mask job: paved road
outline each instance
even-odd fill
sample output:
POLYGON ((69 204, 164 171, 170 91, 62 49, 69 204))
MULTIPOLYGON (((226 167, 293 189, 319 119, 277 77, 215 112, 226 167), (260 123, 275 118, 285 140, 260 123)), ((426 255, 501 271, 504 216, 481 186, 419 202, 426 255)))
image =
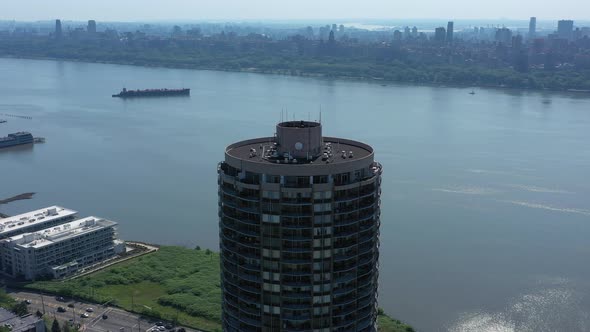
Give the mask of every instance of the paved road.
MULTIPOLYGON (((42 312, 44 307, 46 316, 58 318, 59 323, 68 322, 81 325, 80 331, 99 332, 142 332, 146 331, 155 332, 157 329, 153 320, 140 319, 139 315, 134 314, 117 308, 75 301, 60 302, 53 295, 41 295, 33 292, 13 291, 7 290, 10 295, 19 300, 30 300, 29 312, 34 313, 38 310, 42 312), (66 312, 58 312, 58 307, 66 308, 66 312), (87 313, 90 317, 86 318, 80 317, 83 313, 87 313), (87 312, 86 308, 92 308, 92 312, 87 312), (108 315, 107 319, 102 318, 103 314, 108 315), (74 308, 68 307, 70 303, 74 305, 74 308)), ((185 328, 187 332, 198 332, 198 330, 185 328)))

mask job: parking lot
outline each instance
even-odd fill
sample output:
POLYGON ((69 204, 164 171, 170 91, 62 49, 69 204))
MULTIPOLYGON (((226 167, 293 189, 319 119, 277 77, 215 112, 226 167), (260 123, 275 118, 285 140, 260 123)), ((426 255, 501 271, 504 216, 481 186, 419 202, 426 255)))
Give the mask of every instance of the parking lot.
MULTIPOLYGON (((141 332, 145 331, 154 332, 177 332, 182 331, 181 327, 169 325, 169 322, 160 322, 143 318, 138 315, 116 308, 77 301, 57 298, 55 296, 38 294, 38 293, 8 290, 9 294, 18 300, 29 302, 29 312, 34 313, 38 310, 43 313, 48 317, 56 317, 61 324, 66 322, 74 326, 80 325, 80 331, 101 332, 141 332)), ((190 332, 199 330, 189 329, 184 327, 185 331, 190 332)))

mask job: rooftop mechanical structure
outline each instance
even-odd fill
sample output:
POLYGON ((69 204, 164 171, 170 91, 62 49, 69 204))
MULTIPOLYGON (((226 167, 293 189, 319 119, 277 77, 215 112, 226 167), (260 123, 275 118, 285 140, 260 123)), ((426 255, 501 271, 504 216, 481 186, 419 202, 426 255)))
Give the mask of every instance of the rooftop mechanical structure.
POLYGON ((376 331, 379 242, 381 165, 374 161, 374 151, 369 145, 352 140, 322 136, 322 123, 305 121, 288 121, 277 124, 275 136, 246 140, 227 146, 224 159, 218 167, 223 330, 231 331, 376 331))

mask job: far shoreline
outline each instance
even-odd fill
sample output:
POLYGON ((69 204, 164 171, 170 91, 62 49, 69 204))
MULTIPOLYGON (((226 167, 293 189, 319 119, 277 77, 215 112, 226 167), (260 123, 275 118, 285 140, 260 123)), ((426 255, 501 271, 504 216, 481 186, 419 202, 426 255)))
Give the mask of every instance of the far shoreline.
POLYGON ((504 91, 527 92, 561 94, 565 94, 571 96, 580 96, 586 98, 590 98, 590 90, 580 89, 552 89, 518 88, 499 85, 483 84, 477 84, 473 85, 469 84, 451 83, 440 84, 436 83, 422 83, 410 81, 404 81, 388 80, 384 78, 377 78, 346 76, 334 76, 318 73, 303 73, 296 75, 284 71, 278 70, 271 72, 257 68, 251 68, 238 70, 232 69, 202 67, 195 65, 189 65, 185 66, 177 65, 157 64, 153 63, 149 64, 140 64, 130 61, 94 61, 82 59, 70 58, 62 58, 31 56, 22 56, 0 55, 0 59, 35 60, 95 64, 104 64, 151 68, 179 69, 199 71, 225 72, 236 73, 246 73, 266 75, 283 76, 320 79, 342 81, 351 81, 380 84, 385 85, 392 84, 390 85, 424 87, 477 89, 475 88, 504 91))

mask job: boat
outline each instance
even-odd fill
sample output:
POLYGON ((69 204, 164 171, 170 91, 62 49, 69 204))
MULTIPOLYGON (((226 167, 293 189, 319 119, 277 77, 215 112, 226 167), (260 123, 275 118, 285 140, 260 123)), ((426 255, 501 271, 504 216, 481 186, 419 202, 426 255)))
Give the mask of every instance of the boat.
POLYGON ((476 93, 472 90, 473 91, 469 92, 470 95, 474 95, 476 93))
POLYGON ((141 97, 153 97, 176 96, 190 96, 190 89, 186 88, 178 89, 155 89, 133 90, 128 90, 124 87, 121 92, 117 94, 112 95, 112 97, 126 98, 141 97))
POLYGON ((0 119, 0 123, 6 123, 7 121, 8 120, 0 119))
POLYGON ((19 132, 13 133, 5 137, 0 137, 0 148, 6 148, 21 145, 32 144, 34 143, 34 139, 31 133, 27 132, 19 132))

